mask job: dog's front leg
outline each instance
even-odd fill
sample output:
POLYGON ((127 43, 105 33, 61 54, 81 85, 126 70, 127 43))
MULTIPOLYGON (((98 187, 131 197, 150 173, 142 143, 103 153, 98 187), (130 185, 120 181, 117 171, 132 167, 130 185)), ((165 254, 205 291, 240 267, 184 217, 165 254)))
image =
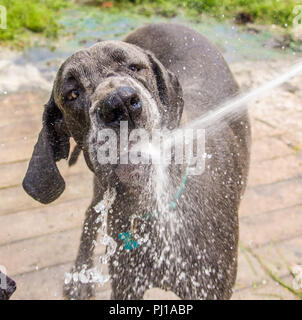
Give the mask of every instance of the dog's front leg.
POLYGON ((69 279, 65 279, 65 282, 63 290, 63 295, 68 299, 74 299, 79 300, 92 298, 94 295, 94 285, 91 283, 83 283, 78 276, 79 273, 84 270, 87 270, 93 267, 93 254, 95 246, 97 235, 97 231, 101 224, 96 222, 98 214, 91 205, 86 212, 86 215, 81 236, 80 245, 75 264, 71 271, 71 275, 69 279))

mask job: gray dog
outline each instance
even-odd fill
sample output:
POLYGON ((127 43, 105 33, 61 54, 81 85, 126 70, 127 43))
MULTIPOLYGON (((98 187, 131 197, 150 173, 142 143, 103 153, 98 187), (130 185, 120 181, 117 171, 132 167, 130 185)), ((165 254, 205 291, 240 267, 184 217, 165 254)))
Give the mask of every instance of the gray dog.
MULTIPOLYGON (((93 201, 87 211, 79 250, 73 272, 93 267, 93 252, 98 229, 102 226, 95 207, 103 198, 105 191, 114 188, 116 195, 108 217, 108 234, 117 244, 116 252, 109 260, 109 270, 112 280, 112 299, 141 299, 146 291, 151 288, 170 290, 183 299, 230 299, 236 277, 238 236, 238 209, 245 187, 248 172, 250 135, 248 118, 246 111, 213 123, 206 129, 205 150, 210 157, 206 160, 204 174, 197 176, 189 176, 172 212, 159 218, 154 214, 150 219, 141 217, 159 207, 152 186, 153 166, 147 164, 139 166, 139 170, 133 170, 133 165, 113 164, 100 164, 97 159, 98 133, 101 129, 110 128, 118 133, 120 121, 128 121, 129 129, 143 128, 149 132, 155 127, 176 129, 185 116, 188 122, 214 109, 222 102, 238 93, 238 87, 223 57, 207 39, 198 33, 184 26, 172 24, 156 24, 141 28, 133 32, 122 41, 104 41, 75 53, 64 62, 57 74, 49 102, 45 106, 43 117, 43 127, 34 150, 23 184, 24 190, 36 200, 46 204, 58 198, 65 188, 65 183, 57 168, 56 161, 68 158, 70 136, 75 140, 79 149, 83 150, 86 163, 95 176, 93 201), (133 213, 139 218, 135 222, 135 228, 142 237, 147 236, 146 241, 131 250, 126 250, 124 241, 119 235, 133 229, 133 213)), ((66 298, 80 299, 91 298, 94 294, 93 284, 72 281, 63 288, 66 298)), ((167 198, 176 193, 182 183, 186 168, 185 164, 167 168, 171 174, 167 198)))

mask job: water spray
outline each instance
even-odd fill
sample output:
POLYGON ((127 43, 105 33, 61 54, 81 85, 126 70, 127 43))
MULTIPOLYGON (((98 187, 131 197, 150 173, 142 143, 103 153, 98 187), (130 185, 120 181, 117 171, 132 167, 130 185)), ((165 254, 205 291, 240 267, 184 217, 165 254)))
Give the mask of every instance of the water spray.
POLYGON ((281 85, 285 82, 299 74, 302 73, 302 61, 299 61, 292 66, 289 70, 283 73, 278 77, 247 93, 240 94, 217 107, 214 111, 210 111, 201 117, 183 126, 183 127, 171 132, 167 138, 168 139, 174 139, 177 141, 182 138, 182 131, 189 128, 194 129, 205 128, 212 124, 213 122, 218 121, 230 114, 240 111, 242 109, 246 108, 246 104, 260 97, 264 97, 270 93, 270 91, 281 85))

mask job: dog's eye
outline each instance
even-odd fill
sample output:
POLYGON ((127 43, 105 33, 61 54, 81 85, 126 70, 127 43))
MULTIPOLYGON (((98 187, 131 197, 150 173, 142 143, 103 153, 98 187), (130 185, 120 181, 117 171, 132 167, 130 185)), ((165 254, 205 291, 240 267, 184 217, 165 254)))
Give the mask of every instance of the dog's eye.
POLYGON ((73 89, 75 90, 70 91, 68 95, 67 96, 67 100, 70 101, 77 99, 79 95, 79 91, 77 89, 73 89))
POLYGON ((129 69, 134 72, 137 72, 141 70, 142 68, 138 65, 133 64, 129 66, 129 69))

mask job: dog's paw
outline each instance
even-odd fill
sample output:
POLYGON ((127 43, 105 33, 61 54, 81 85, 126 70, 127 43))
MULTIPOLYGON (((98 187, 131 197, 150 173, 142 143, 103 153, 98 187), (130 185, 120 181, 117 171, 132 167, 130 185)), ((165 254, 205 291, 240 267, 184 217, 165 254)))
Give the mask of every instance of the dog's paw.
POLYGON ((93 299, 95 296, 94 284, 88 283, 84 283, 77 277, 72 276, 76 273, 73 268, 72 272, 69 274, 69 277, 65 278, 65 282, 63 288, 63 297, 68 300, 84 300, 93 299))

